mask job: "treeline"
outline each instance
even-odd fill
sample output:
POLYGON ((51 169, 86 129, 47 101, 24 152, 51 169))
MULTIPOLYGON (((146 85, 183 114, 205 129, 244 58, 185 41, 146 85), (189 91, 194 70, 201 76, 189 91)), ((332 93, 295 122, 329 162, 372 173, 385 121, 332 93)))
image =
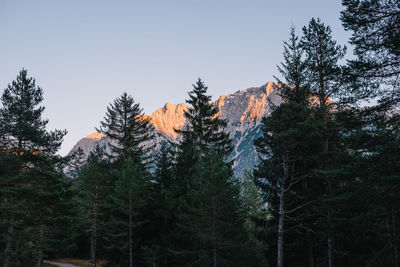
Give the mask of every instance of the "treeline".
POLYGON ((284 43, 284 60, 278 67, 282 81, 278 78, 283 103, 274 110, 269 117, 263 119, 263 136, 254 143, 260 157, 254 172, 254 180, 264 197, 269 216, 265 226, 269 266, 383 266, 399 266, 400 188, 400 115, 399 110, 400 90, 400 1, 343 0, 345 9, 340 16, 345 29, 353 32, 349 43, 353 46, 355 58, 341 65, 347 49, 332 39, 330 27, 325 25, 318 19, 313 19, 302 30, 302 36, 298 36, 292 28, 289 40, 284 43))
POLYGON ((2 266, 43 266, 44 258, 90 258, 94 267, 101 258, 110 266, 203 266, 399 266, 400 152, 398 103, 400 99, 400 4, 398 0, 365 1, 345 0, 341 19, 345 28, 352 32, 351 42, 356 58, 344 64, 346 48, 333 41, 330 27, 313 18, 298 37, 291 28, 289 40, 284 43, 283 62, 278 66, 279 76, 277 80, 282 101, 263 122, 263 135, 254 142, 259 158, 257 166, 242 177, 233 177, 232 143, 229 135, 225 132, 226 122, 218 117, 219 109, 212 105, 205 84, 199 78, 188 95, 189 108, 185 113, 188 124, 178 132, 178 141, 154 145, 153 126, 132 96, 124 93, 110 104, 97 130, 110 138, 110 151, 98 146, 85 161, 81 149, 68 158, 56 155, 66 130, 46 131, 47 120, 43 119, 43 91, 23 69, 16 78, 2 93, 0 113, 0 245, 2 266), (372 99, 374 105, 359 104, 372 99), (72 177, 63 174, 67 168, 72 177))
POLYGON ((77 258, 91 258, 92 265, 96 266, 98 257, 107 261, 107 266, 256 266, 262 258, 262 245, 257 245, 250 235, 252 231, 251 223, 244 220, 255 212, 262 214, 262 204, 255 187, 249 184, 244 188, 253 195, 246 200, 253 207, 250 211, 244 208, 240 181, 233 178, 233 162, 229 160, 232 147, 229 135, 223 131, 227 123, 217 116, 219 110, 212 105, 205 84, 199 79, 189 94, 188 102, 191 106, 185 113, 189 126, 177 131, 180 137, 178 143, 161 143, 158 155, 153 155, 153 126, 132 97, 124 93, 110 104, 98 131, 107 135, 111 140, 109 144, 111 152, 106 153, 104 148, 98 147, 84 160, 83 150, 78 150, 74 155, 64 158, 55 155, 66 131, 47 132, 45 128, 47 121, 41 118, 44 108, 39 106, 43 98, 43 92, 27 74, 24 69, 2 94, 1 124, 1 210, 2 256, 3 266, 43 266, 44 258, 72 257, 77 258), (74 177, 69 177, 64 174, 65 169, 74 177))

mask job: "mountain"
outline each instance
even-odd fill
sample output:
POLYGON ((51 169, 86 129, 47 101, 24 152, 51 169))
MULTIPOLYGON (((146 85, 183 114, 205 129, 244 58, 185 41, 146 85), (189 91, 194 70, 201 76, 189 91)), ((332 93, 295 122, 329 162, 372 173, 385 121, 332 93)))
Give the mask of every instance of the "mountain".
MULTIPOLYGON (((252 87, 245 90, 239 90, 234 93, 220 96, 213 104, 219 107, 219 114, 222 119, 226 119, 228 124, 227 129, 233 141, 234 148, 232 155, 234 162, 235 175, 239 177, 243 175, 244 170, 250 170, 254 167, 257 156, 252 142, 261 135, 261 118, 269 114, 274 106, 281 104, 281 99, 277 93, 277 85, 271 81, 261 87, 252 87)), ((189 107, 184 104, 176 104, 166 103, 163 107, 158 109, 150 115, 147 115, 156 129, 154 142, 157 146, 163 140, 175 141, 178 137, 174 129, 180 129, 185 125, 186 121, 183 112, 189 107)), ((108 142, 110 141, 108 137, 98 133, 94 133, 82 139, 73 147, 69 154, 75 152, 80 146, 87 156, 94 148, 98 144, 109 152, 108 142)))

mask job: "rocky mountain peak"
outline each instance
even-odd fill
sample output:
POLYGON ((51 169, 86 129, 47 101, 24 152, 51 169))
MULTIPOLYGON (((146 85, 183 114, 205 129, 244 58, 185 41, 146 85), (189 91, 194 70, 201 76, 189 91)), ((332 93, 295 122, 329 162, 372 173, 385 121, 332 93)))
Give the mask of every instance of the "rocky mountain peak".
MULTIPOLYGON (((280 105, 281 99, 277 92, 277 84, 273 82, 269 82, 264 85, 259 87, 251 87, 245 90, 239 90, 231 94, 223 95, 213 102, 214 105, 219 107, 219 116, 223 119, 227 120, 227 131, 230 135, 233 141, 234 150, 231 157, 235 160, 235 172, 237 176, 241 176, 246 168, 250 170, 254 165, 257 157, 253 144, 254 140, 258 138, 262 133, 261 128, 261 118, 268 115, 272 110, 273 105, 280 105)), ((157 149, 160 142, 167 139, 174 140, 178 137, 174 129, 180 129, 185 125, 186 121, 184 113, 188 108, 184 103, 176 104, 166 103, 163 107, 158 109, 150 115, 144 116, 150 119, 156 131, 155 139, 152 141, 157 149)), ((94 149, 97 144, 108 149, 108 138, 99 133, 94 133, 82 139, 74 146, 70 153, 81 147, 88 155, 90 151, 94 149)))
POLYGON ((173 129, 181 129, 183 126, 186 120, 184 116, 184 111, 189 107, 183 103, 179 104, 175 104, 167 103, 163 107, 158 109, 151 114, 150 118, 152 123, 157 130, 162 133, 170 137, 174 138, 178 135, 173 129))
POLYGON ((85 137, 88 139, 100 139, 106 136, 106 135, 101 133, 95 132, 85 137))

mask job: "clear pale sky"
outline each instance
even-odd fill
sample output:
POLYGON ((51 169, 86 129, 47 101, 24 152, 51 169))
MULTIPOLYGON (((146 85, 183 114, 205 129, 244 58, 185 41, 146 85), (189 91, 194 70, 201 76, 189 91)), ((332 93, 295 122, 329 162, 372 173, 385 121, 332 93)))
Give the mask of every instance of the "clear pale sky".
POLYGON ((44 90, 45 117, 50 120, 48 128, 68 129, 60 154, 65 155, 78 140, 93 132, 103 117, 108 104, 126 90, 141 104, 146 114, 150 114, 166 102, 183 103, 192 84, 199 76, 205 81, 213 98, 253 86, 259 86, 274 80, 272 75, 277 74, 276 65, 282 60, 282 42, 288 38, 290 25, 295 25, 298 32, 313 17, 319 17, 332 27, 334 39, 340 44, 347 44, 349 34, 344 31, 339 19, 342 8, 340 0, 236 0, 144 0, 140 1, 62 0, 0 0, 0 94, 24 67, 28 72, 44 90))

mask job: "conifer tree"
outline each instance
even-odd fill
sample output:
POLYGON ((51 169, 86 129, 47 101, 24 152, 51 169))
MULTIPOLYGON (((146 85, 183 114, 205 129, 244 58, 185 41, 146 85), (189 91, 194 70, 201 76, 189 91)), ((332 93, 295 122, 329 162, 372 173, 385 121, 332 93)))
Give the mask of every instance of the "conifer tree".
POLYGON ((77 178, 77 187, 79 194, 80 214, 79 218, 84 227, 84 231, 90 233, 90 250, 92 266, 96 266, 97 260, 98 241, 104 231, 105 207, 109 198, 109 195, 112 191, 112 185, 113 185, 109 169, 110 165, 109 161, 105 159, 105 152, 98 146, 91 152, 86 163, 80 168, 79 175, 77 178))
POLYGON ((0 143, 2 147, 16 148, 20 150, 32 150, 44 153, 54 154, 59 148, 67 130, 57 130, 50 132, 45 131, 48 120, 41 119, 42 114, 45 108, 43 106, 39 106, 43 100, 43 90, 37 86, 34 78, 28 76, 27 71, 23 69, 16 78, 4 91, 1 97, 2 107, 0 110, 1 124, 0 128, 1 138, 0 143))
POLYGON ((133 97, 124 92, 123 94, 107 107, 107 111, 99 131, 107 135, 112 140, 109 144, 111 148, 111 152, 110 156, 113 162, 114 180, 114 189, 111 195, 111 200, 108 209, 107 230, 106 237, 109 243, 108 247, 112 261, 132 265, 138 260, 143 246, 151 233, 143 229, 144 222, 149 223, 147 205, 149 198, 148 194, 151 181, 151 176, 149 172, 149 168, 151 163, 151 142, 153 138, 153 127, 149 119, 144 114, 139 104, 134 101, 133 97), (128 256, 128 260, 124 261, 119 255, 124 255, 128 256), (138 235, 138 228, 142 231, 138 235))
POLYGON ((189 98, 186 102, 191 106, 184 113, 188 123, 185 130, 177 130, 177 133, 181 135, 182 140, 181 144, 185 144, 185 142, 191 142, 194 148, 198 150, 197 153, 203 153, 208 150, 211 146, 224 154, 228 154, 232 151, 231 142, 228 134, 223 131, 226 126, 226 121, 219 118, 218 113, 219 112, 218 107, 214 107, 211 102, 211 96, 206 95, 208 88, 199 78, 191 92, 188 93, 189 98))
POLYGON ((112 152, 110 156, 123 163, 125 159, 129 157, 137 163, 145 166, 149 163, 151 146, 146 146, 146 142, 152 141, 153 135, 153 127, 149 119, 144 115, 139 103, 135 103, 134 98, 125 92, 120 97, 115 99, 107 108, 107 111, 98 131, 107 135, 112 140, 109 144, 112 152))
POLYGON ((31 250, 38 267, 42 267, 44 258, 48 253, 54 255, 60 252, 68 252, 68 248, 73 246, 73 235, 71 235, 71 225, 75 216, 74 212, 76 204, 73 199, 72 179, 68 178, 60 171, 56 169, 51 159, 46 156, 38 155, 35 163, 35 167, 24 173, 27 182, 29 179, 32 183, 23 190, 29 200, 29 203, 26 208, 32 211, 25 219, 24 224, 24 231, 29 235, 24 238, 23 242, 28 250, 31 250), (33 247, 30 247, 29 243, 33 243, 33 247))
MULTIPOLYGON (((341 168, 351 174, 351 185, 358 190, 353 190, 351 207, 361 207, 366 208, 358 210, 360 218, 367 218, 368 223, 361 223, 364 232, 362 241, 371 252, 366 254, 362 248, 357 248, 363 256, 353 259, 363 263, 386 266, 400 266, 399 251, 400 243, 396 229, 400 226, 397 205, 399 196, 395 193, 398 179, 398 160, 397 155, 400 117, 395 107, 398 107, 400 91, 399 81, 400 65, 399 43, 400 37, 399 25, 400 11, 399 1, 390 1, 379 0, 375 1, 365 0, 357 1, 345 0, 341 2, 346 9, 340 14, 345 30, 353 32, 349 42, 354 45, 354 52, 356 59, 349 61, 348 71, 354 96, 357 100, 377 98, 377 105, 367 108, 360 109, 356 107, 346 114, 346 120, 357 126, 349 127, 352 131, 347 130, 350 141, 346 143, 350 151, 355 155, 355 164, 341 168), (381 214, 381 216, 370 216, 370 214, 381 214), (355 192, 363 192, 361 196, 355 192)), ((347 218, 350 222, 348 228, 360 229, 353 221, 347 218)))
MULTIPOLYGON (((29 194, 39 194, 34 186, 28 187, 34 182, 26 176, 24 172, 33 168, 39 163, 38 158, 53 157, 60 146, 66 131, 58 130, 47 132, 46 127, 48 120, 42 120, 42 114, 44 110, 44 106, 39 106, 43 100, 43 91, 40 87, 36 86, 35 80, 27 75, 27 71, 22 69, 14 82, 8 85, 1 96, 2 108, 0 108, 0 146, 2 150, 10 150, 22 160, 23 164, 14 177, 19 177, 26 180, 15 183, 12 178, 7 184, 8 188, 7 191, 20 192, 20 188, 21 183, 26 185, 25 189, 33 190, 29 194)), ((15 232, 17 228, 16 223, 31 211, 22 212, 19 208, 26 199, 27 191, 23 195, 15 194, 9 196, 8 201, 8 205, 12 204, 15 207, 7 209, 8 212, 2 214, 3 219, 9 222, 4 253, 3 267, 9 266, 10 257, 9 257, 14 245, 15 232)))
MULTIPOLYGON (((324 140, 321 144, 322 150, 320 154, 320 169, 327 170, 330 168, 330 164, 333 164, 332 160, 334 152, 334 141, 336 130, 334 129, 333 108, 332 98, 340 99, 344 89, 343 68, 339 65, 339 61, 344 57, 346 51, 346 47, 342 47, 333 40, 330 27, 323 24, 321 20, 312 18, 307 26, 303 27, 303 35, 301 43, 306 55, 305 60, 307 64, 306 71, 306 77, 312 93, 318 99, 314 103, 316 110, 316 115, 323 123, 323 132, 324 140)), ((328 232, 328 261, 329 267, 334 267, 334 241, 332 228, 328 232)), ((322 177, 327 183, 326 193, 327 197, 333 197, 334 193, 334 181, 326 176, 322 177)), ((330 224, 329 219, 333 217, 332 211, 328 208, 327 214, 328 224, 330 224)))
POLYGON ((272 241, 268 234, 269 228, 266 227, 270 215, 267 211, 267 205, 266 205, 262 194, 255 184, 253 174, 245 170, 243 179, 241 182, 241 193, 243 206, 245 214, 245 227, 248 237, 248 247, 250 248, 250 252, 252 256, 252 261, 256 264, 268 265, 268 260, 266 256, 268 250, 268 242, 272 241))
POLYGON ((155 233, 152 251, 153 249, 159 259, 159 265, 162 266, 167 267, 171 258, 170 251, 173 246, 172 243, 172 235, 171 231, 175 222, 174 210, 173 187, 175 180, 173 169, 172 153, 171 149, 166 142, 162 142, 156 163, 155 170, 153 176, 153 184, 152 188, 153 194, 153 203, 151 206, 154 211, 153 215, 154 217, 152 225, 153 232, 155 233))
POLYGON ((151 184, 143 168, 131 158, 127 158, 124 163, 121 169, 117 170, 117 178, 114 191, 111 202, 111 216, 107 224, 108 229, 109 248, 113 251, 117 251, 120 255, 127 256, 122 258, 117 258, 118 254, 113 257, 115 262, 132 267, 133 265, 140 264, 142 249, 146 243, 148 235, 144 226, 149 223, 148 219, 145 215, 148 208, 150 189, 151 184))
POLYGON ((244 214, 241 202, 239 184, 234 181, 231 163, 227 162, 227 156, 218 151, 211 148, 202 158, 196 167, 197 178, 194 186, 190 192, 194 200, 186 215, 188 224, 184 225, 190 229, 194 241, 199 243, 195 251, 194 264, 197 266, 231 266, 235 264, 247 263, 248 259, 248 249, 243 245, 247 242, 247 238, 244 226, 244 214))
POLYGON ((400 5, 398 0, 343 0, 342 3, 345 8, 341 14, 341 19, 345 30, 353 32, 349 42, 354 46, 354 53, 357 58, 349 61, 349 66, 348 71, 354 79, 352 85, 353 91, 359 99, 372 98, 378 96, 390 107, 397 104, 400 99, 400 84, 399 80, 400 68, 400 5))
POLYGON ((284 42, 284 46, 283 57, 284 62, 281 63, 281 66, 278 65, 277 68, 279 72, 283 77, 284 81, 279 78, 275 76, 274 77, 279 85, 279 89, 278 93, 284 101, 292 101, 302 103, 309 101, 310 95, 310 89, 306 83, 306 71, 307 65, 303 58, 304 54, 304 50, 303 47, 299 41, 299 37, 295 33, 295 29, 293 25, 290 30, 290 35, 289 40, 284 42))
POLYGON ((303 231, 302 226, 305 222, 304 216, 306 208, 310 206, 312 201, 306 197, 305 185, 309 183, 311 176, 311 170, 314 166, 313 154, 319 153, 320 124, 314 116, 311 106, 311 91, 307 81, 307 62, 303 61, 303 45, 299 41, 292 27, 289 42, 284 42, 284 61, 278 69, 286 83, 278 81, 281 85, 279 94, 283 97, 283 103, 272 112, 269 117, 263 118, 263 135, 254 143, 259 154, 259 163, 253 172, 256 184, 262 192, 269 207, 269 211, 272 215, 270 227, 274 228, 277 233, 276 245, 277 261, 276 265, 282 267, 284 263, 289 261, 284 259, 284 252, 289 250, 284 247, 285 237, 289 232, 286 228, 294 229, 299 232, 303 231), (288 222, 292 224, 287 227, 288 222), (289 222, 288 218, 293 218, 289 222))
MULTIPOLYGON (((223 176, 227 187, 230 176, 233 175, 231 163, 228 162, 228 158, 232 150, 231 141, 228 134, 223 130, 226 126, 226 121, 219 119, 218 108, 212 105, 210 96, 206 95, 208 89, 200 79, 193 85, 193 89, 189 94, 189 98, 186 102, 191 105, 185 113, 187 120, 185 128, 177 131, 179 135, 180 142, 177 146, 176 160, 174 168, 175 178, 175 182, 173 186, 174 195, 177 199, 175 208, 177 219, 177 227, 176 231, 181 231, 181 235, 177 237, 176 245, 173 251, 182 258, 183 262, 192 262, 200 265, 203 256, 208 254, 199 254, 200 251, 209 249, 213 250, 209 245, 206 249, 205 242, 199 234, 199 228, 202 223, 199 214, 210 208, 203 200, 197 197, 206 193, 209 188, 200 186, 203 183, 211 186, 211 179, 215 179, 223 176), (208 162, 211 151, 215 151, 220 156, 222 165, 226 164, 225 169, 226 171, 224 175, 220 176, 216 174, 208 177, 204 176, 207 170, 203 169, 203 160, 208 162), (195 218, 191 224, 193 215, 195 218)), ((213 218, 210 214, 207 219, 213 218)), ((208 236, 208 242, 212 237, 208 236)), ((221 192, 224 188, 220 188, 221 192)), ((216 252, 217 248, 213 249, 216 252)))

